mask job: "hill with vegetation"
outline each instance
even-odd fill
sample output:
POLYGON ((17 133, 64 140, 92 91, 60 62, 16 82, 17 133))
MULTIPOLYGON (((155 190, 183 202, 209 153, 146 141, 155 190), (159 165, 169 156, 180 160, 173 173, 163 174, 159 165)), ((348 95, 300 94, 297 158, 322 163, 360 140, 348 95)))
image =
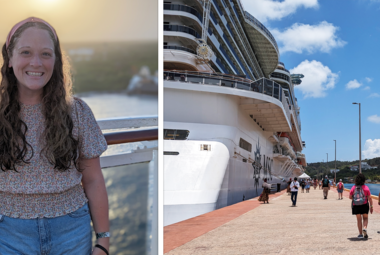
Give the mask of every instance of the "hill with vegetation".
MULTIPOLYGON (((306 173, 313 178, 322 179, 320 178, 326 175, 330 178, 334 178, 334 173, 330 173, 330 169, 334 169, 335 165, 335 161, 331 161, 327 163, 323 162, 309 163, 306 168, 306 173)), ((346 177, 350 177, 355 178, 359 171, 351 171, 349 166, 359 165, 359 160, 355 161, 336 161, 336 168, 340 171, 336 173, 336 175, 338 180, 346 177)), ((377 169, 362 170, 362 172, 365 176, 367 180, 368 179, 380 181, 380 157, 370 159, 365 159, 361 162, 367 162, 371 166, 379 165, 377 169)))

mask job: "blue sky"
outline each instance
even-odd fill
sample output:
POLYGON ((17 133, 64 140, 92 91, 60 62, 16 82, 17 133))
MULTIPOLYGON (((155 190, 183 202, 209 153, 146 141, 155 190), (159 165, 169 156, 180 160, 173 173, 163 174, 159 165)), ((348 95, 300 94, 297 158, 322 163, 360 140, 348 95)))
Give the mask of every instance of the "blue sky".
POLYGON ((266 0, 241 0, 245 9, 257 18, 272 32, 280 48, 280 59, 291 73, 303 73, 305 77, 302 84, 296 87, 296 95, 301 111, 302 138, 306 143, 306 149, 303 150, 309 163, 326 160, 326 152, 329 156, 329 161, 334 160, 334 140, 337 140, 337 160, 359 160, 359 107, 351 102, 361 102, 362 150, 362 159, 380 157, 380 1, 370 0, 284 0, 280 1, 266 0))

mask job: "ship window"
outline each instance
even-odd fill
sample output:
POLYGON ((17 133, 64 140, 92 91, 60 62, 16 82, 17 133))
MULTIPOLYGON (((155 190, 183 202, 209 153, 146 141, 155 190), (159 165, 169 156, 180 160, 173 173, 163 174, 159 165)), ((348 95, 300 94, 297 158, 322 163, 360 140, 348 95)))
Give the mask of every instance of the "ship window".
POLYGON ((189 131, 187 130, 180 130, 168 129, 164 129, 164 139, 167 140, 187 140, 188 134, 189 136, 189 131))
POLYGON ((179 152, 165 151, 164 150, 164 155, 179 155, 179 152))
POLYGON ((203 151, 211 151, 211 145, 203 144, 200 145, 200 150, 203 151))
POLYGON ((248 162, 246 161, 248 160, 243 158, 242 160, 244 163, 248 162))
POLYGON ((251 152, 252 148, 252 145, 248 142, 241 138, 240 137, 239 147, 240 147, 250 152, 251 152))

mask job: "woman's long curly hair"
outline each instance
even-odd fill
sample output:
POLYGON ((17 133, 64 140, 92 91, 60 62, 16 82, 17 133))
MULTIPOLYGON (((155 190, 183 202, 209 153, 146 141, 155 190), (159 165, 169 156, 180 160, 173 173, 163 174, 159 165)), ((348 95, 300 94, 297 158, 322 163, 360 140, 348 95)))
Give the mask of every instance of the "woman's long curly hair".
POLYGON ((365 178, 364 174, 360 173, 356 176, 355 180, 355 184, 356 186, 360 186, 365 184, 365 178))
POLYGON ((0 99, 0 166, 2 171, 13 170, 17 172, 17 165, 24 163, 28 163, 34 154, 33 149, 26 139, 27 125, 20 119, 20 102, 18 96, 17 80, 12 67, 9 67, 9 61, 12 56, 14 48, 23 31, 31 27, 36 27, 48 31, 49 34, 54 44, 55 62, 52 77, 44 87, 42 95, 42 112, 45 118, 45 129, 43 135, 44 147, 41 154, 59 171, 66 171, 73 167, 80 171, 78 159, 78 140, 73 137, 73 122, 71 115, 73 106, 72 93, 72 83, 70 67, 67 56, 62 54, 59 41, 48 26, 40 22, 27 22, 18 29, 11 38, 8 49, 4 43, 2 50, 3 64, 1 68, 0 99))

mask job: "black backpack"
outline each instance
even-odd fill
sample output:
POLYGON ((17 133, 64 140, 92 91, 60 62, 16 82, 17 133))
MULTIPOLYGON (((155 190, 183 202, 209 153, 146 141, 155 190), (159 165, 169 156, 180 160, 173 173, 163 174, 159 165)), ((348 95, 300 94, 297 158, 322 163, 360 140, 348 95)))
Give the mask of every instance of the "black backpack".
POLYGON ((326 186, 328 186, 329 182, 329 180, 328 179, 324 179, 323 181, 323 185, 326 186))

